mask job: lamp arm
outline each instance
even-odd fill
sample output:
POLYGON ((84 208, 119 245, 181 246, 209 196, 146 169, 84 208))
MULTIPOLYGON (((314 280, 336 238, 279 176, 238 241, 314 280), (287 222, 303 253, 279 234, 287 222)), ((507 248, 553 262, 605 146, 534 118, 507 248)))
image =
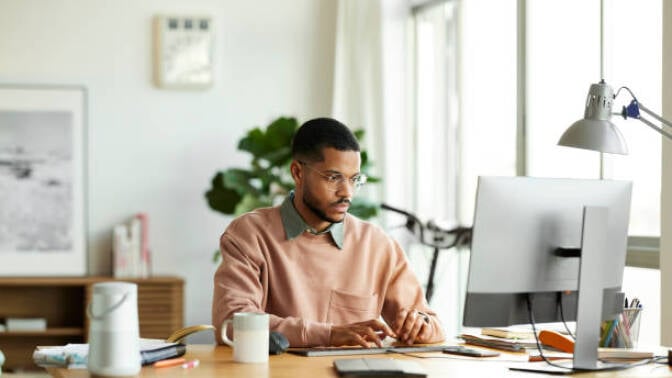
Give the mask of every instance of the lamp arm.
POLYGON ((672 122, 666 120, 655 113, 642 104, 640 102, 639 104, 639 108, 654 118, 667 126, 672 127, 672 122))
POLYGON ((640 117, 635 118, 638 120, 642 122, 648 126, 662 135, 663 135, 669 139, 672 139, 672 134, 658 127, 648 120, 640 116, 640 117))

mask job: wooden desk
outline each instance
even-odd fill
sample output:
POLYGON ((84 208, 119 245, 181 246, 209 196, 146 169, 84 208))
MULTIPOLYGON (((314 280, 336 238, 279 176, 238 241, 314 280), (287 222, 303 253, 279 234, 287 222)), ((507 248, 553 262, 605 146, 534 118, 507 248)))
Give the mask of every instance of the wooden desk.
MULTIPOLYGON (((527 377, 542 376, 551 377, 549 375, 510 371, 508 368, 524 360, 523 356, 514 354, 491 358, 476 359, 437 353, 424 353, 418 355, 427 356, 435 356, 439 358, 417 358, 401 355, 338 356, 328 357, 305 357, 288 354, 270 356, 268 364, 244 364, 233 362, 232 351, 229 347, 206 345, 189 345, 185 358, 190 359, 200 359, 200 366, 190 369, 184 369, 180 367, 162 368, 144 367, 141 372, 141 376, 165 378, 179 376, 194 377, 239 377, 246 378, 269 377, 300 378, 327 377, 338 377, 332 366, 332 361, 337 358, 377 358, 388 357, 398 359, 411 359, 423 365, 430 377, 527 377)), ((672 377, 672 371, 666 365, 651 364, 620 371, 592 373, 580 373, 581 378, 601 377, 672 377)), ((50 368, 48 372, 54 377, 71 378, 81 378, 90 376, 87 371, 50 368)))

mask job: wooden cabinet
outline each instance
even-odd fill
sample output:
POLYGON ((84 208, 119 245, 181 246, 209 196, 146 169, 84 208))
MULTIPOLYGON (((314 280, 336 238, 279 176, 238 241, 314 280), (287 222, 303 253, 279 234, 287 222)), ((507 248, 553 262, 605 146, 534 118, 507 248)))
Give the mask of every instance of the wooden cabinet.
POLYGON ((42 278, 0 278, 0 319, 11 317, 34 317, 45 318, 47 322, 47 331, 8 331, 0 332, 0 349, 7 358, 2 370, 27 369, 37 368, 32 362, 32 353, 37 345, 61 345, 87 342, 88 322, 86 315, 86 308, 91 299, 93 283, 107 281, 119 281, 132 282, 138 284, 138 308, 140 336, 146 338, 166 338, 174 331, 183 327, 183 280, 175 277, 156 277, 145 279, 116 279, 108 277, 46 277, 42 278))

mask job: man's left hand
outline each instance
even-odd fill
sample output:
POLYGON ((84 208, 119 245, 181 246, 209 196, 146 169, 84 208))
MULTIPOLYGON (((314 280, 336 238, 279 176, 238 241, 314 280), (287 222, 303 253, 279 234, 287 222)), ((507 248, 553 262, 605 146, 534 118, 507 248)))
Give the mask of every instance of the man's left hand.
POLYGON ((410 308, 412 309, 404 309, 399 312, 395 321, 394 331, 397 336, 397 340, 410 345, 416 342, 421 343, 426 342, 431 339, 432 331, 432 325, 428 315, 420 311, 410 308))

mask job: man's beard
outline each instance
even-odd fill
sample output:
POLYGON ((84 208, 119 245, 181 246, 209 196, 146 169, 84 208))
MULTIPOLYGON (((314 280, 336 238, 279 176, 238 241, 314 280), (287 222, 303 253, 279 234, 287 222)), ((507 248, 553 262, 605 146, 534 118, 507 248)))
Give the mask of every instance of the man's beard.
MULTIPOLYGON (((345 215, 340 219, 331 218, 322 210, 317 206, 313 196, 307 191, 303 195, 302 200, 305 205, 317 216, 322 220, 327 222, 334 223, 339 223, 344 221, 345 215)), ((335 203, 341 203, 345 202, 350 203, 350 200, 343 198, 335 203)))

